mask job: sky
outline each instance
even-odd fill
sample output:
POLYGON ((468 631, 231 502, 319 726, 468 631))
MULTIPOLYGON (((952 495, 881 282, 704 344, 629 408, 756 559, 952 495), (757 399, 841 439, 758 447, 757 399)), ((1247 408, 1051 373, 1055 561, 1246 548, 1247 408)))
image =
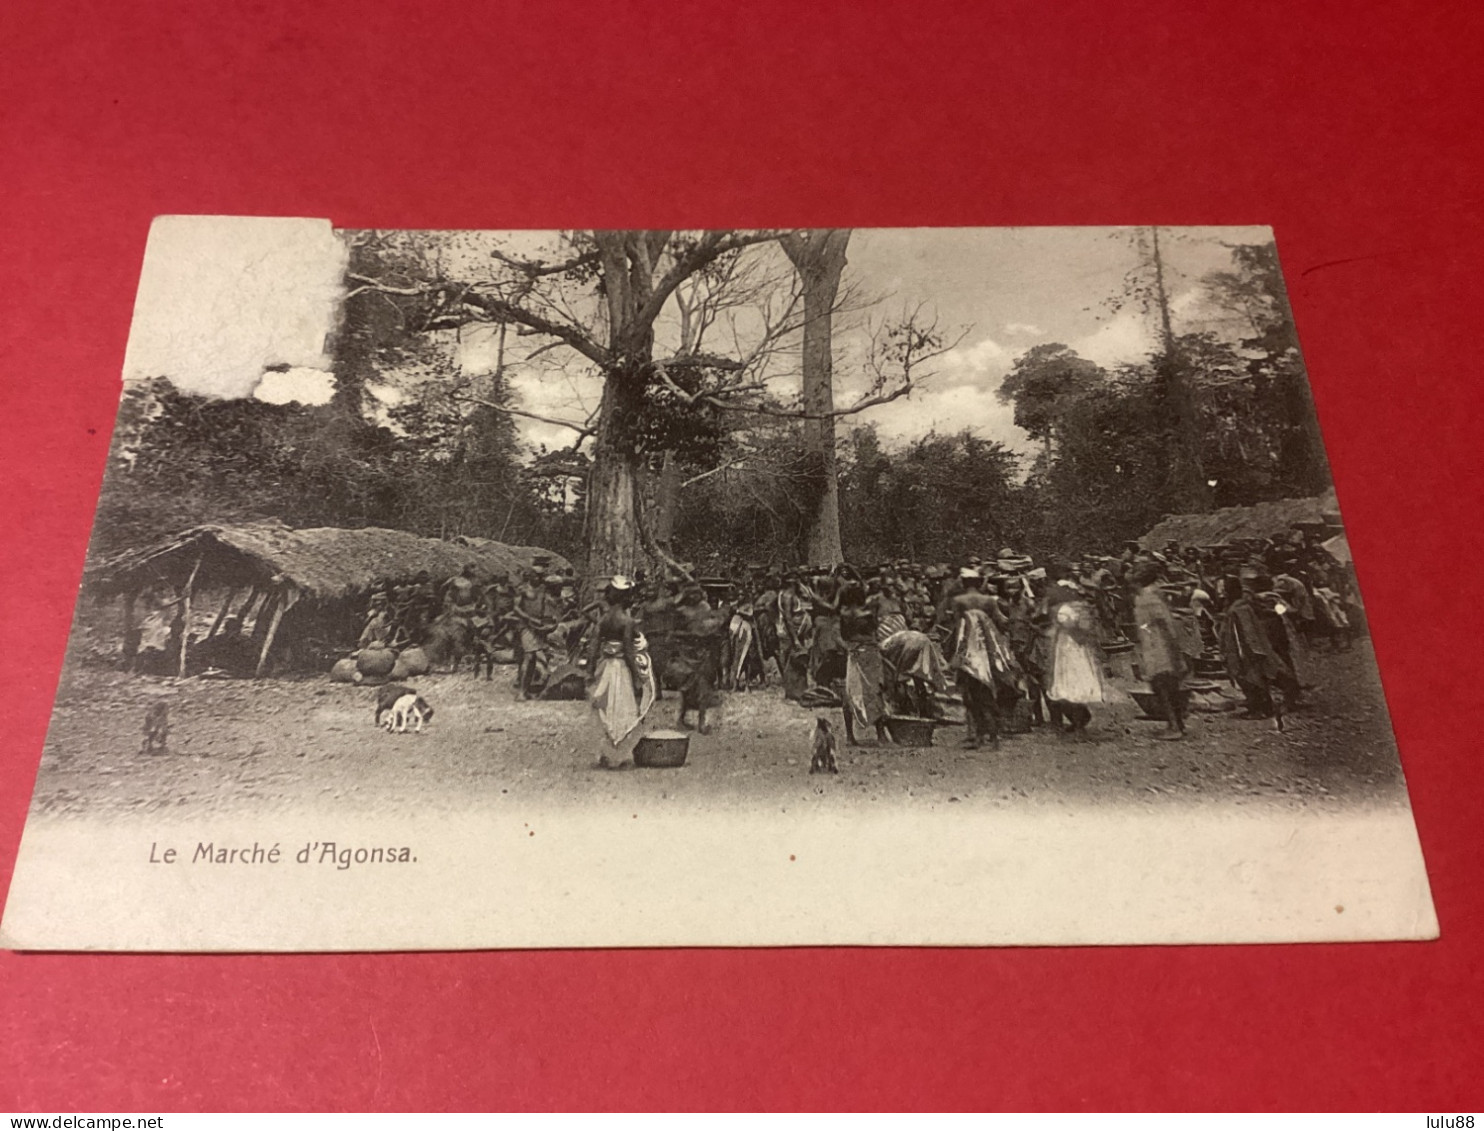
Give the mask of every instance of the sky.
MULTIPOLYGON (((845 420, 874 424, 888 442, 965 428, 1024 452, 1029 442, 995 392, 1017 356, 1038 343, 1060 342, 1102 365, 1143 359, 1155 344, 1150 315, 1129 306, 1115 312, 1109 304, 1139 260, 1128 228, 1003 228, 999 229, 863 229, 852 233, 844 282, 879 302, 837 326, 836 405, 846 408, 865 385, 857 364, 870 322, 890 319, 919 304, 958 345, 938 360, 910 396, 845 420)), ((328 221, 278 218, 160 217, 151 229, 125 361, 126 381, 164 374, 185 391, 284 402, 324 403, 334 389, 333 363, 325 348, 338 314, 347 252, 328 221)), ((1204 274, 1230 265, 1226 244, 1266 242, 1272 235, 1267 227, 1160 229, 1176 331, 1208 326, 1196 285, 1204 274)), ((514 376, 518 406, 541 415, 580 420, 596 403, 599 382, 571 364, 514 376)), ((478 327, 452 343, 465 370, 476 374, 493 366, 494 333, 478 327)), ((521 420, 522 437, 531 445, 565 446, 574 434, 559 427, 521 420)), ((511 241, 529 249, 544 239, 535 233, 516 233, 511 241)), ((779 392, 797 391, 797 375, 778 378, 779 392)), ((385 388, 388 401, 399 397, 394 381, 385 388)))
MULTIPOLYGON (((1121 291, 1125 275, 1139 263, 1127 229, 1093 228, 865 229, 852 236, 847 272, 897 297, 896 306, 926 298, 946 328, 968 328, 962 343, 938 364, 937 370, 911 398, 862 414, 860 420, 875 423, 883 436, 898 439, 968 426, 980 434, 1025 451, 1028 438, 1013 424, 1013 406, 1000 403, 995 393, 1017 357, 1036 344, 1062 343, 1103 366, 1145 359, 1155 346, 1153 319, 1133 306, 1114 313, 1106 304, 1121 291)), ((1188 328, 1194 328, 1199 306, 1196 285, 1203 274, 1230 266, 1226 243, 1257 243, 1272 239, 1268 228, 1162 229, 1162 249, 1168 268, 1167 284, 1178 331, 1182 312, 1188 328)))

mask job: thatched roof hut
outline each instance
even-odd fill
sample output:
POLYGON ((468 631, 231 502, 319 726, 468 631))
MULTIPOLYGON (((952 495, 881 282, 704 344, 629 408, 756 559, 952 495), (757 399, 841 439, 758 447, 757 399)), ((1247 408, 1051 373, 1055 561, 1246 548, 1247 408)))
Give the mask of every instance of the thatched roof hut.
POLYGON ((124 594, 128 625, 133 598, 150 587, 166 584, 182 594, 188 623, 191 595, 204 591, 227 592, 223 615, 237 593, 249 593, 238 614, 243 617, 261 597, 253 639, 262 641, 257 671, 263 672, 284 614, 299 604, 323 606, 356 604, 373 588, 408 582, 423 570, 439 585, 472 564, 483 576, 498 571, 513 574, 531 566, 536 555, 546 554, 554 567, 566 568, 566 559, 537 547, 515 546, 485 539, 468 538, 446 541, 383 528, 314 528, 295 530, 274 522, 196 526, 154 546, 126 552, 87 569, 84 584, 101 596, 124 594))
POLYGON ((314 528, 295 530, 277 523, 197 526, 154 546, 122 553, 89 571, 89 582, 105 592, 124 592, 160 582, 181 586, 200 560, 198 584, 213 587, 264 585, 278 578, 298 589, 302 597, 325 600, 356 596, 388 582, 406 581, 425 569, 437 583, 457 574, 470 563, 486 574, 498 570, 512 573, 529 566, 536 554, 548 554, 554 563, 565 566, 565 560, 549 551, 473 538, 446 541, 383 528, 314 528))
POLYGON ((1138 540, 1145 549, 1158 549, 1171 542, 1184 546, 1211 546, 1266 539, 1288 534, 1293 527, 1322 530, 1340 527, 1339 510, 1333 490, 1318 496, 1270 501, 1247 506, 1222 508, 1206 513, 1167 516, 1138 540))

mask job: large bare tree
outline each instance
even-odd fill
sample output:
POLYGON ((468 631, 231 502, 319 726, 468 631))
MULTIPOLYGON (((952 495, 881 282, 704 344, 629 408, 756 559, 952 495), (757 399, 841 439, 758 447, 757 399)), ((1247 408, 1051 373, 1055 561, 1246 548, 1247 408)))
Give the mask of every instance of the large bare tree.
MULTIPOLYGON (((424 328, 441 329, 485 321, 542 343, 524 353, 523 364, 549 350, 570 352, 602 378, 601 403, 586 421, 566 420, 502 404, 489 407, 570 429, 579 443, 592 441, 592 462, 586 497, 587 572, 594 579, 659 560, 675 564, 667 545, 666 517, 653 514, 657 493, 646 479, 688 427, 715 427, 720 414, 763 414, 801 420, 827 453, 824 490, 833 494, 833 420, 908 394, 916 366, 947 349, 933 328, 916 321, 874 340, 868 363, 874 375, 870 390, 846 409, 834 408, 830 338, 848 232, 830 237, 768 230, 680 232, 600 230, 564 233, 560 253, 526 257, 495 247, 477 260, 447 263, 425 281, 349 275, 352 295, 367 288, 422 299, 424 328), (820 245, 803 257, 812 266, 788 280, 778 273, 738 271, 737 262, 782 239, 820 245), (802 334, 805 370, 815 377, 796 406, 768 394, 780 372, 768 366, 802 334), (718 348, 705 333, 725 320, 729 331, 718 348), (725 318, 744 302, 751 307, 745 318, 725 318), (672 349, 657 350, 661 327, 672 349)), ((839 560, 838 510, 833 516, 833 553, 825 546, 825 560, 839 560)))

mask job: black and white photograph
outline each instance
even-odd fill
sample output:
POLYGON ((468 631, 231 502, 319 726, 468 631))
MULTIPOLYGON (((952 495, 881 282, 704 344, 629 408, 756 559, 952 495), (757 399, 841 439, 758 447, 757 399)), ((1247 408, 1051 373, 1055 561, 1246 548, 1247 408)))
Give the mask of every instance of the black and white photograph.
POLYGON ((1261 227, 447 231, 337 229, 327 220, 176 216, 155 220, 143 265, 113 436, 69 642, 2 928, 13 949, 284 951, 638 946, 1011 945, 1337 941, 1435 937, 1437 924, 1357 578, 1272 230, 1261 227))

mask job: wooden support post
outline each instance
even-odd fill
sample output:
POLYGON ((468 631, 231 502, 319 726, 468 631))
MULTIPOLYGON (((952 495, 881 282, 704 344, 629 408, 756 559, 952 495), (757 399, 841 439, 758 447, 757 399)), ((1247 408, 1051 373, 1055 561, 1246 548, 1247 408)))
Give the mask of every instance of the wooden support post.
POLYGON ((269 653, 283 615, 298 599, 298 589, 288 588, 271 599, 275 606, 264 638, 255 673, 255 678, 261 678, 265 672, 269 653))
POLYGON ((125 593, 123 597, 123 631, 122 654, 125 670, 132 672, 137 654, 139 641, 135 636, 134 621, 135 607, 138 594, 132 590, 125 593))
POLYGON ((215 635, 226 618, 233 599, 238 591, 237 587, 233 587, 229 591, 207 635, 208 639, 215 635))
POLYGON ((282 612, 280 599, 277 594, 267 593, 264 597, 254 622, 253 640, 258 646, 259 656, 255 671, 256 677, 261 677, 265 669, 267 652, 282 612))
POLYGON ((237 610, 237 617, 245 622, 247 614, 257 599, 261 591, 258 586, 254 585, 250 588, 248 596, 241 606, 237 610))
POLYGON ((267 614, 271 612, 271 607, 275 601, 275 594, 267 588, 255 586, 247 602, 239 611, 245 625, 248 614, 253 617, 252 631, 249 635, 255 649, 260 648, 267 628, 267 614))
POLYGON ((193 588, 202 560, 199 553, 183 590, 181 602, 181 613, 182 623, 179 653, 178 676, 183 678, 185 676, 191 625, 190 626, 193 588))

